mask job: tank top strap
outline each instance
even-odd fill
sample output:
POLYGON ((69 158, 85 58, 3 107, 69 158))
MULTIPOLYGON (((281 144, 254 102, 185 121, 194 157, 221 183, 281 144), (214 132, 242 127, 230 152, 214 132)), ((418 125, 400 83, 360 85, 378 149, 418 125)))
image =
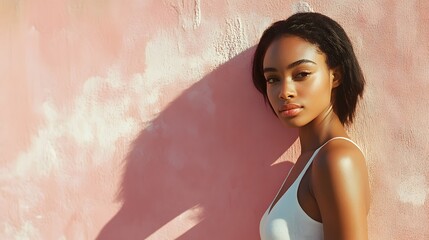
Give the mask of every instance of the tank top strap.
POLYGON ((335 137, 330 139, 319 148, 321 148, 330 141, 332 140, 339 139, 343 139, 348 141, 355 145, 361 152, 364 156, 364 153, 360 147, 352 140, 348 138, 344 137, 335 137))
POLYGON ((298 177, 298 179, 301 179, 306 172, 309 167, 320 150, 321 149, 328 143, 333 140, 338 139, 343 139, 348 141, 352 143, 363 153, 362 149, 353 141, 351 139, 344 137, 333 137, 327 141, 314 151, 313 155, 311 157, 298 177))

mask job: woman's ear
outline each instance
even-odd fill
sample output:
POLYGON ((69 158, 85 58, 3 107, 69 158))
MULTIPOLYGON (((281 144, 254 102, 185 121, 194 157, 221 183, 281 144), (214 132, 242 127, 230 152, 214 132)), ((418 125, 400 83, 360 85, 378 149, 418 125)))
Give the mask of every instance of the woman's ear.
POLYGON ((336 88, 337 87, 341 84, 342 80, 342 71, 340 66, 339 66, 332 69, 331 70, 332 84, 332 88, 336 88))

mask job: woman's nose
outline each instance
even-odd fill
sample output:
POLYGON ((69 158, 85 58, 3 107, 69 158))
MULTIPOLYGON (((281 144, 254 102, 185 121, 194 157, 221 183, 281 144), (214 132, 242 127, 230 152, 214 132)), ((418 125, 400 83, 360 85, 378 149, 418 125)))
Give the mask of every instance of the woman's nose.
POLYGON ((295 97, 296 93, 294 85, 292 81, 288 80, 284 80, 280 85, 279 98, 282 99, 290 99, 294 97, 295 97))

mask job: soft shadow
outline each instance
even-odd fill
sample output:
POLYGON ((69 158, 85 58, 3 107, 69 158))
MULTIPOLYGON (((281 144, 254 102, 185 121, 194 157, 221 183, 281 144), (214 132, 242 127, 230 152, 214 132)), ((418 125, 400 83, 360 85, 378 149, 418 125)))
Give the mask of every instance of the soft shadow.
MULTIPOLYGON (((150 127, 143 129, 135 140, 126 158, 120 197, 123 205, 116 215, 103 227, 97 239, 145 239, 181 214, 196 206, 201 208, 202 212, 194 220, 199 223, 182 233, 177 239, 259 239, 259 221, 287 173, 293 165, 289 162, 271 167, 272 163, 293 144, 297 137, 297 131, 283 127, 270 111, 269 107, 265 107, 261 96, 253 87, 251 81, 251 57, 255 48, 251 48, 225 63, 185 91, 176 99, 152 122, 150 127)), ((190 219, 185 219, 183 229, 190 219)), ((172 233, 178 229, 171 229, 172 233)))

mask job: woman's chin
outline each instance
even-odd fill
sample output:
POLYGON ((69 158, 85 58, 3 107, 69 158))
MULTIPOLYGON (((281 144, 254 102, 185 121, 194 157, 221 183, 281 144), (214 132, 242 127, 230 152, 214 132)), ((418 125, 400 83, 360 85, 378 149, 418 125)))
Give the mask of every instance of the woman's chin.
POLYGON ((306 125, 303 122, 293 118, 292 119, 290 118, 284 119, 286 118, 280 118, 279 116, 279 118, 283 125, 287 126, 285 127, 294 128, 299 128, 306 125))

